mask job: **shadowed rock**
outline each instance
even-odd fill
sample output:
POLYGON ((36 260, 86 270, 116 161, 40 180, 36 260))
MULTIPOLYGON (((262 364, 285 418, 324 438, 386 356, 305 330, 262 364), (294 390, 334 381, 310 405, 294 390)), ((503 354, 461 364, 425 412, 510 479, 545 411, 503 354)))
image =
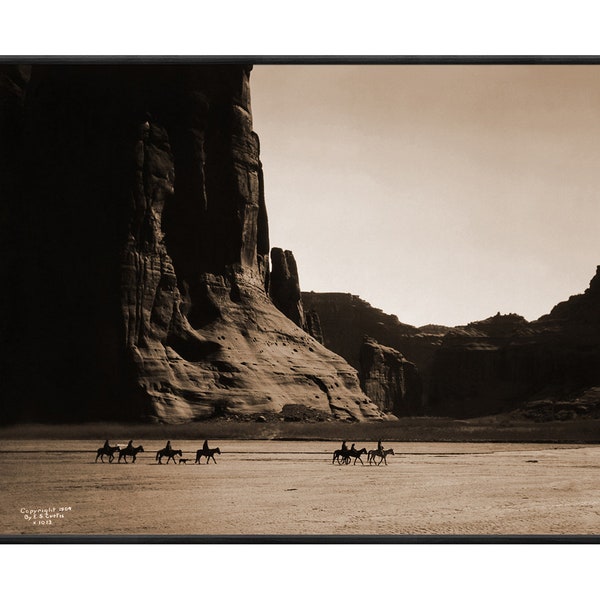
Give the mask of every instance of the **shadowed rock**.
POLYGON ((171 66, 35 65, 13 103, 22 123, 12 137, 3 139, 4 151, 22 148, 12 169, 18 180, 12 188, 10 202, 21 207, 22 234, 14 242, 20 265, 19 323, 8 339, 19 361, 8 395, 15 408, 13 418, 42 420, 141 419, 180 422, 217 415, 277 412, 286 404, 302 404, 338 418, 379 418, 379 411, 360 390, 356 369, 322 346, 278 311, 269 298, 269 236, 258 138, 252 129, 248 65, 184 65, 171 66))
POLYGON ((499 315, 455 329, 445 337, 442 345, 436 355, 432 371, 435 388, 432 394, 431 410, 437 414, 468 416, 513 410, 527 405, 531 402, 570 403, 577 404, 578 398, 586 397, 586 390, 600 384, 600 267, 586 291, 558 304, 549 314, 529 323, 517 315, 499 315))
POLYGON ((362 389, 382 407, 402 401, 398 363, 400 359, 390 349, 398 351, 416 366, 424 388, 422 405, 425 414, 458 417, 470 417, 518 410, 522 415, 540 420, 573 418, 598 414, 597 390, 600 385, 600 266, 587 291, 560 303, 547 315, 531 322, 516 314, 498 315, 464 326, 451 328, 433 325, 416 328, 400 323, 394 315, 388 315, 350 294, 302 293, 305 308, 318 312, 322 325, 325 344, 360 369, 362 389), (361 346, 359 340, 365 334, 378 341, 361 346))
POLYGON ((415 365, 406 360, 397 350, 379 344, 371 338, 365 337, 360 353, 360 376, 361 386, 369 398, 379 406, 382 411, 398 416, 417 415, 422 414, 423 410, 421 403, 421 380, 415 365))
POLYGON ((271 252, 271 258, 272 268, 269 281, 269 293, 273 302, 278 309, 297 325, 301 327, 321 344, 323 344, 323 337, 318 313, 313 310, 305 311, 303 305, 297 266, 292 251, 273 248, 271 252))
POLYGON ((297 325, 302 328, 305 328, 305 319, 301 296, 298 272, 295 259, 291 251, 278 248, 272 248, 271 253, 271 271, 269 287, 270 296, 275 306, 297 325))
POLYGON ((320 343, 323 344, 324 342, 322 330, 319 316, 317 312, 313 310, 310 310, 305 313, 305 330, 320 343))
POLYGON ((308 314, 314 315, 313 319, 318 319, 323 341, 326 346, 342 356, 359 370, 361 387, 367 396, 386 412, 399 416, 422 414, 424 399, 422 374, 413 363, 403 357, 398 349, 399 345, 407 347, 420 357, 425 356, 423 363, 426 367, 432 360, 434 346, 429 339, 441 344, 441 336, 422 334, 417 328, 401 323, 395 315, 388 315, 352 294, 304 292, 301 297, 308 314))

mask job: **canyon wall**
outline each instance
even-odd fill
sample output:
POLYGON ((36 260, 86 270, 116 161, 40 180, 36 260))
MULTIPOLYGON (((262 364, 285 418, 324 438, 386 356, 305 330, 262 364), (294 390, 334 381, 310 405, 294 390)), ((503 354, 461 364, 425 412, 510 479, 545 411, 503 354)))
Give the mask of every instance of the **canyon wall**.
POLYGON ((400 322, 395 315, 389 315, 369 304, 357 296, 347 293, 330 293, 302 292, 302 300, 305 312, 313 314, 318 317, 324 345, 343 357, 360 372, 362 390, 381 407, 397 416, 416 415, 423 414, 426 405, 429 368, 433 360, 435 350, 441 343, 443 334, 438 331, 431 333, 424 332, 415 327, 400 322))
POLYGON ((432 365, 432 379, 436 382, 431 398, 431 411, 436 414, 466 416, 518 410, 538 419, 551 418, 561 411, 564 418, 573 417, 598 408, 598 397, 589 390, 600 385, 600 266, 587 290, 557 305, 549 314, 529 323, 517 315, 499 315, 455 329, 446 335, 432 365))
POLYGON ((362 388, 370 399, 380 407, 382 411, 399 417, 404 416, 417 415, 422 413, 422 382, 416 366, 405 359, 401 353, 394 349, 382 345, 366 336, 360 350, 360 369, 359 374, 362 388))
POLYGON ((347 293, 301 293, 296 263, 290 251, 270 248, 264 181, 258 137, 252 127, 248 65, 0 65, 0 227, 0 268, 5 290, 0 303, 0 334, 5 349, 0 366, 3 388, 0 421, 76 421, 118 419, 182 422, 222 415, 301 414, 292 407, 304 407, 335 419, 382 419, 382 410, 399 416, 425 414, 465 417, 517 410, 533 418, 567 418, 600 412, 600 271, 592 280, 588 290, 557 305, 550 313, 530 323, 517 315, 499 315, 454 329, 435 325, 415 328, 347 293))
POLYGON ((355 296, 348 294, 320 293, 302 293, 304 307, 318 313, 322 326, 325 345, 344 357, 360 371, 364 390, 375 399, 387 395, 384 405, 389 407, 392 396, 404 407, 401 414, 419 414, 459 417, 469 417, 514 411, 533 419, 570 418, 600 413, 600 266, 587 290, 560 303, 548 314, 530 323, 516 314, 496 315, 488 319, 453 328, 432 325, 416 328, 399 322, 395 315, 387 315, 355 296), (415 365, 418 375, 415 393, 421 383, 423 390, 421 402, 403 402, 403 393, 399 391, 397 368, 389 366, 400 361, 394 351, 415 365), (379 357, 372 377, 361 363, 364 335, 373 338, 366 354, 379 357), (388 350, 375 352, 377 345, 387 346, 388 350), (377 390, 372 386, 379 381, 377 390))
POLYGON ((3 334, 15 360, 2 366, 13 369, 4 414, 8 420, 76 421, 96 419, 144 419, 175 423, 225 414, 246 415, 280 412, 286 405, 305 405, 337 418, 356 420, 381 417, 378 407, 361 392, 356 369, 324 347, 275 307, 268 293, 270 276, 268 224, 258 138, 252 129, 249 82, 251 67, 243 65, 35 65, 29 71, 3 66, 3 120, 14 125, 1 144, 11 178, 2 213, 18 227, 2 260, 3 274, 18 262, 14 292, 3 312, 17 318, 10 331, 3 319, 3 334))

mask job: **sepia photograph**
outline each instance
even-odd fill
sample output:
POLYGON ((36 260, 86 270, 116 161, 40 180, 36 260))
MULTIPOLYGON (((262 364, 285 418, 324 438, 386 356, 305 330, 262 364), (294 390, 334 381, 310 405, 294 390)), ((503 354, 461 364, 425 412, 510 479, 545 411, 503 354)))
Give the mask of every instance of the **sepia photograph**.
POLYGON ((392 542, 597 540, 600 533, 600 258, 597 228, 600 215, 600 60, 466 58, 286 58, 251 57, 67 59, 0 60, 1 269, 0 541, 84 540, 231 542, 262 541, 392 542))

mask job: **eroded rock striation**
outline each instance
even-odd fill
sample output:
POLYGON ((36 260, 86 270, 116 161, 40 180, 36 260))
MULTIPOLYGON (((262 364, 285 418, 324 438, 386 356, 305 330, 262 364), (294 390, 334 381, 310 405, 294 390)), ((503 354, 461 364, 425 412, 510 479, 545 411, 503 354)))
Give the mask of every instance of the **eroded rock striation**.
POLYGON ((381 345, 375 340, 366 336, 360 350, 360 369, 359 374, 362 388, 370 399, 378 405, 382 411, 398 416, 418 415, 422 413, 421 396, 421 379, 415 365, 406 360, 402 354, 395 349, 381 345))
MULTIPOLYGON (((270 273, 268 225, 258 138, 252 129, 249 83, 249 65, 187 65, 173 66, 33 65, 30 78, 20 89, 22 118, 9 144, 18 150, 18 182, 11 191, 10 202, 21 205, 22 233, 16 241, 21 263, 19 329, 9 340, 19 357, 19 368, 10 395, 18 419, 77 421, 104 418, 150 419, 178 423, 223 414, 277 413, 285 406, 302 405, 336 418, 361 419, 380 417, 380 411, 361 391, 356 370, 305 332, 276 309, 268 294, 270 273)), ((293 271, 295 264, 288 258, 284 266, 293 271)))
POLYGON ((315 310, 310 310, 305 313, 305 330, 320 343, 324 344, 323 334, 321 325, 319 315, 315 310))

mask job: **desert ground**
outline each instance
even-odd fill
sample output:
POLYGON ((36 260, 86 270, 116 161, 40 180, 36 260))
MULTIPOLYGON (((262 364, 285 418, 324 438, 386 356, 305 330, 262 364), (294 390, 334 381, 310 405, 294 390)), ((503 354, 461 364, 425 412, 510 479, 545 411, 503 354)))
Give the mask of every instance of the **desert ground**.
MULTIPOLYGON (((600 534, 600 444, 399 442, 384 444, 395 449, 386 466, 332 464, 332 453, 340 444, 330 441, 211 440, 209 445, 221 447, 216 464, 194 464, 195 453, 203 440, 173 440, 173 448, 181 448, 188 464, 156 464, 155 454, 165 443, 155 439, 133 440, 145 447, 134 465, 94 461, 101 440, 36 440, 0 439, 0 516, 3 535, 71 534, 296 535, 335 535, 434 534, 441 535, 600 534)), ((356 448, 376 446, 371 442, 356 442, 356 448)))

